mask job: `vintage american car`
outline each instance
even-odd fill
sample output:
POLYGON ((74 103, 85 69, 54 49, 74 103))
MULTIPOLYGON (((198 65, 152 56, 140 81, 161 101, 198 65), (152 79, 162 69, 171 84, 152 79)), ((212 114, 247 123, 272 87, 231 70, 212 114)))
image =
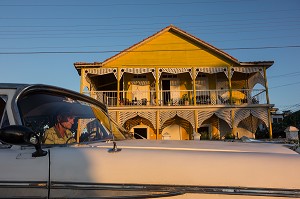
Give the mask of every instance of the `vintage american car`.
POLYGON ((187 141, 155 140, 157 141, 128 139, 122 128, 109 118, 106 106, 87 96, 66 89, 45 85, 5 84, 0 84, 0 114, 1 118, 0 127, 0 198, 127 198, 203 198, 207 199, 216 198, 245 198, 249 199, 256 198, 266 199, 282 197, 291 198, 300 198, 300 154, 281 144, 210 141, 191 140, 187 141), (76 119, 71 130, 73 134, 72 141, 61 144, 43 144, 45 131, 53 125, 57 112, 66 108, 72 109, 76 119))

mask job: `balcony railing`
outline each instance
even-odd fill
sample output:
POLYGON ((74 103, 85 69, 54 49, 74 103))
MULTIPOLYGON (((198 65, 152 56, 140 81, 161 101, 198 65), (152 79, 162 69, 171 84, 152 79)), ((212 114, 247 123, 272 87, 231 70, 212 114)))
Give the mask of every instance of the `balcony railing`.
POLYGON ((220 90, 196 90, 196 97, 194 98, 194 90, 169 90, 159 91, 158 95, 158 99, 156 100, 156 91, 120 91, 118 100, 117 95, 117 91, 100 91, 84 92, 84 94, 88 95, 94 98, 110 107, 119 106, 181 106, 194 105, 198 106, 207 105, 232 105, 255 104, 266 104, 266 91, 263 89, 232 89, 231 91, 224 89, 220 90))

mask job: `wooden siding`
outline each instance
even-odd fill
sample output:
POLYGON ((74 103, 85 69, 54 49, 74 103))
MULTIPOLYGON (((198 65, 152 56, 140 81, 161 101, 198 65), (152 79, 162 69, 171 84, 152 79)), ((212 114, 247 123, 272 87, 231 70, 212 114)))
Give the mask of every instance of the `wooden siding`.
POLYGON ((103 67, 140 67, 151 66, 157 67, 161 66, 168 67, 201 66, 213 67, 220 66, 228 66, 229 64, 224 61, 220 58, 213 54, 213 52, 206 51, 199 43, 197 47, 197 45, 171 32, 164 32, 163 34, 156 36, 139 46, 137 46, 133 49, 129 50, 132 52, 126 52, 112 60, 103 65, 103 67))

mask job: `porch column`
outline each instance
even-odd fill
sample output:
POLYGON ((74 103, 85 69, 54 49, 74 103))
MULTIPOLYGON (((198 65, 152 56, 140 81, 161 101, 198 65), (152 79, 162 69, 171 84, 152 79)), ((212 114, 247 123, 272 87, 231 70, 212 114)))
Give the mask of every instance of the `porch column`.
MULTIPOLYGON (((232 104, 232 95, 231 80, 231 71, 232 73, 231 69, 233 69, 229 66, 227 67, 228 75, 228 82, 229 88, 230 98, 229 98, 230 100, 230 104, 232 104)), ((235 132, 234 121, 234 114, 235 112, 232 108, 231 110, 231 115, 232 127, 231 134, 234 135, 235 135, 234 132, 235 132)))
MULTIPOLYGON (((268 84, 266 74, 266 67, 262 68, 264 69, 264 79, 265 83, 266 95, 267 104, 270 104, 268 89, 268 84)), ((270 108, 268 108, 268 113, 269 129, 269 137, 272 138, 272 122, 271 117, 270 108)))
POLYGON ((235 110, 233 109, 231 109, 231 122, 232 130, 231 134, 235 136, 235 132, 236 128, 234 125, 235 120, 234 122, 235 110))
POLYGON ((119 99, 120 101, 120 68, 118 68, 117 71, 117 106, 120 106, 119 99))
POLYGON ((85 86, 87 86, 90 92, 91 90, 90 85, 87 81, 86 79, 87 77, 84 69, 82 67, 81 72, 80 87, 80 93, 83 93, 85 86))
POLYGON ((268 89, 268 84, 266 74, 266 67, 264 67, 264 79, 265 83, 266 95, 267 100, 266 98, 267 101, 267 104, 270 104, 269 96, 268 89))
MULTIPOLYGON (((119 99, 120 101, 120 68, 118 68, 117 71, 117 100, 116 104, 117 102, 117 107, 120 106, 119 99)), ((120 111, 116 111, 116 122, 119 123, 120 121, 120 111)))
POLYGON ((272 124, 271 115, 271 111, 269 107, 268 109, 268 113, 269 127, 269 134, 271 140, 272 138, 272 124))
POLYGON ((156 112, 156 140, 158 140, 159 133, 160 129, 160 113, 158 109, 156 112))
MULTIPOLYGON (((86 81, 85 70, 81 68, 81 72, 80 87, 80 93, 83 93, 85 85, 86 86, 88 86, 88 82, 86 81)), ((76 142, 79 143, 80 134, 81 124, 82 123, 78 122, 78 127, 76 135, 76 142)), ((91 92, 90 95, 91 97, 91 92)), ((90 91, 90 88, 89 89, 90 91)))
MULTIPOLYGON (((194 110, 194 117, 195 123, 195 127, 194 131, 196 131, 193 133, 199 133, 197 131, 199 127, 198 118, 198 110, 194 110)), ((201 137, 200 138, 201 140, 201 137)))
POLYGON ((156 97, 155 102, 157 107, 159 104, 159 68, 156 68, 156 82, 155 87, 156 93, 156 97))
POLYGON ((192 67, 192 72, 193 76, 192 74, 193 78, 193 96, 194 106, 196 106, 196 85, 195 84, 196 80, 195 82, 196 76, 195 67, 192 67))
POLYGON ((229 97, 230 101, 231 106, 232 104, 232 90, 231 79, 231 75, 233 68, 234 67, 228 67, 228 79, 229 87, 230 99, 229 97))
MULTIPOLYGON (((196 90, 196 71, 195 67, 192 67, 193 73, 192 72, 193 76, 192 74, 193 78, 193 91, 194 95, 193 93, 194 106, 198 105, 197 104, 196 99, 196 93, 197 95, 196 90)), ((194 114, 195 128, 193 133, 196 133, 198 128, 198 111, 196 110, 194 110, 194 114)), ((194 140, 194 135, 193 138, 194 140)), ((201 140, 201 137, 200 138, 201 140)))

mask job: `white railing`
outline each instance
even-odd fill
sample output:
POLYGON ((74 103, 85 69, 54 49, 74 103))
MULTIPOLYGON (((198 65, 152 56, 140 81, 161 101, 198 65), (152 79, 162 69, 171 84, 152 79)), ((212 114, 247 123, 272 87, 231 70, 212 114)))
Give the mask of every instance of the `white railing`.
POLYGON ((84 94, 88 95, 109 106, 176 106, 183 106, 192 105, 196 104, 197 106, 206 105, 231 105, 254 104, 266 104, 266 91, 262 89, 232 89, 231 93, 230 90, 226 89, 220 90, 196 90, 196 97, 194 98, 194 90, 169 90, 159 91, 158 96, 158 100, 156 100, 156 91, 120 91, 118 100, 117 91, 100 91, 84 92, 84 94), (196 102, 193 102, 195 98, 196 102))

